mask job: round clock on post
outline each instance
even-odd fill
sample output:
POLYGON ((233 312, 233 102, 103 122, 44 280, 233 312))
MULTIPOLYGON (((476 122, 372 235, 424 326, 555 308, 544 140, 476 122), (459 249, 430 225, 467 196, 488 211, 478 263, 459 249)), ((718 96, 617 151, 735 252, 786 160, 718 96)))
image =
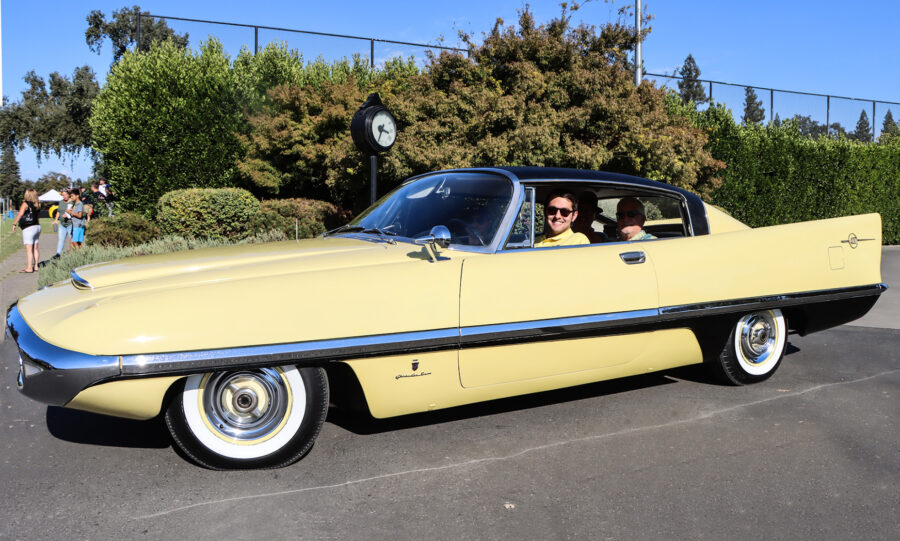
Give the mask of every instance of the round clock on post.
POLYGON ((390 149, 396 140, 397 132, 396 120, 382 102, 378 93, 372 93, 353 116, 350 129, 353 140, 358 149, 369 156, 370 168, 371 196, 371 203, 375 203, 377 184, 377 155, 390 149))

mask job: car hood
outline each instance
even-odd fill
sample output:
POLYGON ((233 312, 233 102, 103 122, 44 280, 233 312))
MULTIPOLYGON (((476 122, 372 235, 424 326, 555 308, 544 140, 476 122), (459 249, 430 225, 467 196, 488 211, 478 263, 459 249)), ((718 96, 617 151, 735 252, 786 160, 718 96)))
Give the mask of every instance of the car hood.
POLYGON ((73 280, 52 285, 18 301, 21 315, 40 338, 61 347, 91 354, 114 355, 186 351, 297 342, 456 327, 458 323, 458 292, 462 252, 443 251, 444 260, 433 262, 423 247, 405 243, 391 244, 344 237, 334 237, 226 247, 131 258, 81 267, 75 271, 84 286, 73 280))

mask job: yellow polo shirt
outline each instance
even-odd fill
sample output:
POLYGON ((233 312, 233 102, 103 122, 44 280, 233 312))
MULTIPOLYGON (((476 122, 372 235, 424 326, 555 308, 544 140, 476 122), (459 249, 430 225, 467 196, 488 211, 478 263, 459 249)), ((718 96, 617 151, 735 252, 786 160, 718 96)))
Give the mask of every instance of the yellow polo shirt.
POLYGON ((590 244, 589 240, 583 233, 575 233, 570 228, 564 232, 553 237, 545 238, 535 244, 535 248, 544 247, 564 246, 590 244))

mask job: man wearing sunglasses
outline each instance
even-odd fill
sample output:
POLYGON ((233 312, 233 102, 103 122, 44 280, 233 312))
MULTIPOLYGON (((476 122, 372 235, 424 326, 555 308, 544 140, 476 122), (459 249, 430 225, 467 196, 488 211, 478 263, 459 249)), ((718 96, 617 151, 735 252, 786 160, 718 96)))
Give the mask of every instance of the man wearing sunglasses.
POLYGON ((561 190, 555 190, 545 199, 544 210, 546 224, 544 238, 535 244, 537 248, 589 244, 588 238, 583 234, 572 231, 572 224, 577 217, 577 199, 574 194, 561 190))
POLYGON ((643 230, 643 226, 645 222, 645 216, 644 205, 637 199, 633 197, 625 197, 619 201, 616 212, 618 237, 622 241, 636 241, 654 239, 657 238, 643 230))

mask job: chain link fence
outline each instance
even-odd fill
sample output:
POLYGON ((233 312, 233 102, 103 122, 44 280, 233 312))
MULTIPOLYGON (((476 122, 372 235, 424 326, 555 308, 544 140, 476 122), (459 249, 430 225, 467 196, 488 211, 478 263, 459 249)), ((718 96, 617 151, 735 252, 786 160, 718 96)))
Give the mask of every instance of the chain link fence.
MULTIPOLYGON (((890 111, 896 122, 900 119, 900 102, 779 89, 703 79, 695 79, 703 84, 709 99, 729 107, 739 123, 743 114, 746 88, 754 89, 765 113, 766 122, 774 122, 796 119, 803 132, 812 135, 854 134, 862 112, 866 113, 870 126, 872 140, 876 140, 882 130, 885 115, 890 111)), ((250 24, 149 14, 138 15, 138 44, 140 40, 142 19, 161 19, 178 24, 178 31, 184 31, 195 25, 215 25, 219 27, 218 38, 232 49, 247 46, 252 35, 254 53, 260 50, 260 39, 275 41, 286 33, 300 38, 291 41, 290 46, 301 51, 312 51, 316 57, 335 58, 360 56, 368 59, 371 68, 387 59, 424 51, 451 51, 470 55, 470 50, 463 48, 351 35, 250 24), (376 58, 376 47, 378 47, 382 60, 376 58)), ((644 73, 645 78, 656 81, 661 87, 671 87, 677 91, 677 83, 684 78, 674 75, 644 73)))
MULTIPOLYGON (((900 102, 851 97, 771 88, 702 79, 695 80, 703 85, 709 101, 724 104, 730 108, 739 123, 744 110, 746 88, 754 89, 765 113, 766 123, 796 119, 802 130, 813 135, 821 134, 834 135, 842 132, 848 135, 855 132, 861 113, 865 112, 870 124, 872 139, 876 140, 881 133, 885 115, 890 111, 895 123, 900 119, 900 102)), ((681 76, 645 73, 645 77, 657 82, 659 86, 672 88, 677 91, 677 83, 683 80, 681 76)))
MULTIPOLYGON (((137 43, 141 43, 141 32, 143 20, 163 19, 167 21, 178 21, 184 23, 197 23, 207 25, 219 25, 229 30, 240 29, 236 35, 226 30, 218 39, 231 42, 235 38, 242 44, 247 43, 246 34, 248 30, 252 30, 253 42, 252 53, 260 51, 260 34, 265 39, 281 35, 285 33, 318 38, 318 47, 313 46, 307 49, 317 51, 317 56, 323 55, 324 51, 331 52, 327 56, 334 58, 351 57, 356 54, 363 56, 368 52, 369 65, 374 68, 376 64, 376 44, 382 47, 387 46, 387 53, 382 53, 382 58, 393 58, 411 50, 426 51, 430 50, 447 51, 469 54, 468 49, 440 45, 419 43, 360 36, 259 25, 218 21, 139 13, 137 19, 137 43), (358 47, 346 48, 346 42, 367 42, 368 51, 358 47), (337 46, 332 42, 332 38, 343 40, 343 44, 337 46), (245 38, 239 38, 241 32, 245 38)), ((304 50, 295 46, 299 50, 304 50)))

